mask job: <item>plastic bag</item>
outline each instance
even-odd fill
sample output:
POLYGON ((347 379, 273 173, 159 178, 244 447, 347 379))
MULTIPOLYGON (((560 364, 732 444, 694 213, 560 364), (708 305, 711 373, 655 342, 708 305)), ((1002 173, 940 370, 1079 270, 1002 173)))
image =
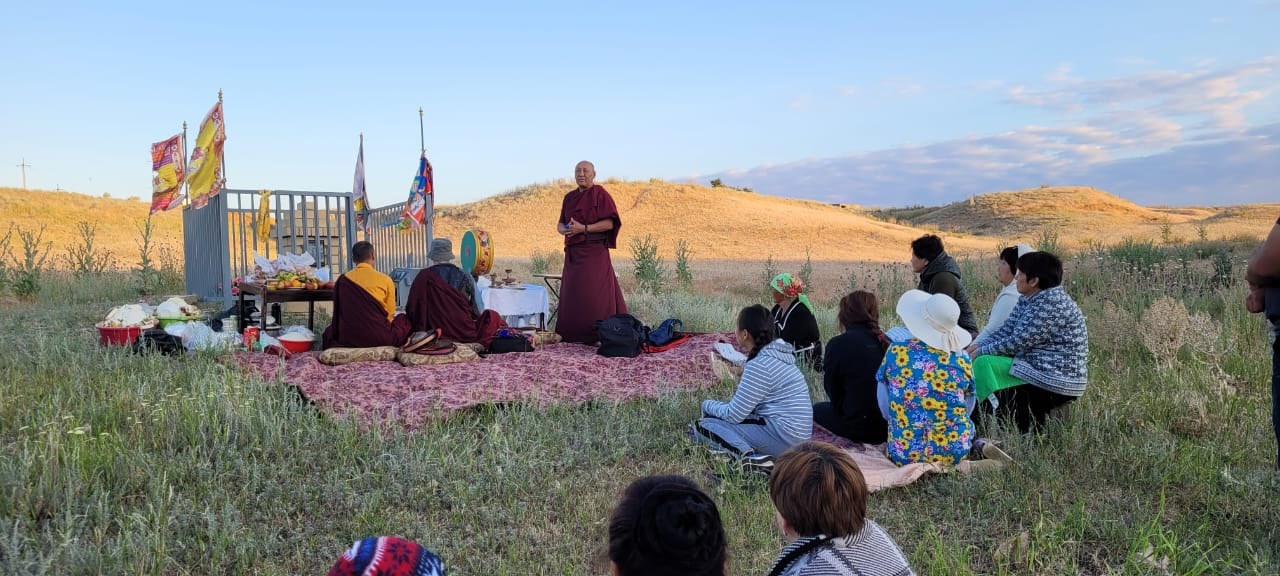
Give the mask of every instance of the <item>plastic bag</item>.
POLYGON ((182 338, 186 332, 190 324, 186 322, 178 322, 170 324, 163 330, 170 335, 180 338, 182 338))
POLYGON ((271 346, 278 346, 283 347, 279 340, 269 334, 261 333, 258 338, 258 342, 255 346, 255 351, 259 351, 264 350, 271 346))
POLYGON ((316 336, 314 332, 309 329, 305 326, 299 325, 294 325, 283 328, 280 332, 280 337, 293 334, 297 334, 305 336, 304 340, 315 340, 316 336))
POLYGON ((232 348, 240 345, 242 341, 240 334, 214 332, 210 326, 202 323, 189 323, 183 334, 183 345, 189 350, 220 350, 232 348))
POLYGON ((275 266, 273 265, 272 261, 260 255, 255 252, 254 257, 255 268, 254 270, 255 276, 267 277, 271 277, 275 276, 276 272, 275 266))

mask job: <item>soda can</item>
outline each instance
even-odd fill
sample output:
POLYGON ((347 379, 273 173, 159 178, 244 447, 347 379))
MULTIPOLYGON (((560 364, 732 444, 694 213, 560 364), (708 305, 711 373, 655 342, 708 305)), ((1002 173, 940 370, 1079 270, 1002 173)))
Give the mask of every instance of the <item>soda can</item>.
POLYGON ((250 350, 253 350, 259 339, 260 329, 255 326, 245 327, 243 334, 244 345, 250 350))

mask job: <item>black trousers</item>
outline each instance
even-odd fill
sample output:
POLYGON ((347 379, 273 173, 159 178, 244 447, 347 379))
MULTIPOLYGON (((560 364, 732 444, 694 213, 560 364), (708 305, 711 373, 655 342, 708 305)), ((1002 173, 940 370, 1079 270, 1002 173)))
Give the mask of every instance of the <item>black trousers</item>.
POLYGON ((858 443, 879 444, 887 441, 887 426, 883 420, 868 421, 861 425, 844 420, 842 416, 836 413, 833 404, 829 402, 823 402, 813 405, 813 417, 814 421, 836 435, 858 443))
POLYGON ((999 417, 1012 417, 1019 431, 1024 434, 1043 427, 1052 411, 1075 400, 1077 398, 1048 391, 1031 384, 1022 385, 997 391, 995 395, 999 405, 993 414, 988 404, 982 403, 973 411, 972 418, 975 425, 992 416, 999 417))

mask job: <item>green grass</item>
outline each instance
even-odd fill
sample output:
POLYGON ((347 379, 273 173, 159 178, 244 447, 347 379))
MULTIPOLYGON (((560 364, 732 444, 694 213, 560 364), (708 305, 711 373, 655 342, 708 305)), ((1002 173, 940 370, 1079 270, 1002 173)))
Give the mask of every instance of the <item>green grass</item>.
MULTIPOLYGON (((50 277, 38 301, 0 309, 0 574, 321 574, 353 539, 390 533, 418 540, 444 557, 451 574, 602 574, 606 518, 620 489, 640 475, 685 473, 706 486, 721 508, 730 537, 731 574, 764 574, 782 543, 763 484, 727 470, 685 441, 682 432, 704 394, 674 393, 657 400, 552 407, 484 407, 442 418, 416 431, 368 428, 309 409, 285 386, 244 376, 211 357, 142 357, 97 347, 91 326, 110 306, 137 298, 131 276, 50 277)), ((1104 255, 1073 257, 1067 283, 1095 324, 1106 300, 1139 317, 1154 298, 1168 293, 1215 317, 1232 345, 1215 359, 1185 348, 1171 367, 1159 368, 1134 332, 1092 330, 1091 387, 1066 418, 1039 439, 991 430, 1018 462, 1003 472, 979 477, 937 476, 871 496, 869 515, 887 528, 922 574, 1161 574, 1225 573, 1275 574, 1280 564, 1280 492, 1270 425, 1269 367, 1262 321, 1241 311, 1242 288, 1211 284, 1207 263, 1156 282, 1148 272, 1126 272, 1104 255)), ((642 319, 682 318, 692 330, 726 329, 746 299, 741 287, 712 294, 635 295, 628 302, 642 319)), ((992 261, 964 263, 970 295, 982 316, 996 292, 992 261)), ((914 281, 899 271, 886 271, 883 278, 855 278, 880 294, 887 327, 896 293, 914 281)), ((834 332, 832 302, 817 302, 824 335, 834 332)), ((733 386, 723 382, 708 394, 728 399, 733 386)), ((760 270, 745 270, 742 284, 753 283, 760 270)), ((814 377, 814 398, 823 399, 814 377)))

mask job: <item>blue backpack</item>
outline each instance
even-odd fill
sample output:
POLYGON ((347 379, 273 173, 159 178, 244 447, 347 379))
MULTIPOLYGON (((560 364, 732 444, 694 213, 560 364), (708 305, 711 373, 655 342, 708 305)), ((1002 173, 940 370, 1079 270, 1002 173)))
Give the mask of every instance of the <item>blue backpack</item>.
POLYGON ((650 330, 647 337, 646 342, 649 346, 658 347, 664 346, 680 336, 683 332, 682 320, 672 318, 665 320, 657 327, 650 330))

